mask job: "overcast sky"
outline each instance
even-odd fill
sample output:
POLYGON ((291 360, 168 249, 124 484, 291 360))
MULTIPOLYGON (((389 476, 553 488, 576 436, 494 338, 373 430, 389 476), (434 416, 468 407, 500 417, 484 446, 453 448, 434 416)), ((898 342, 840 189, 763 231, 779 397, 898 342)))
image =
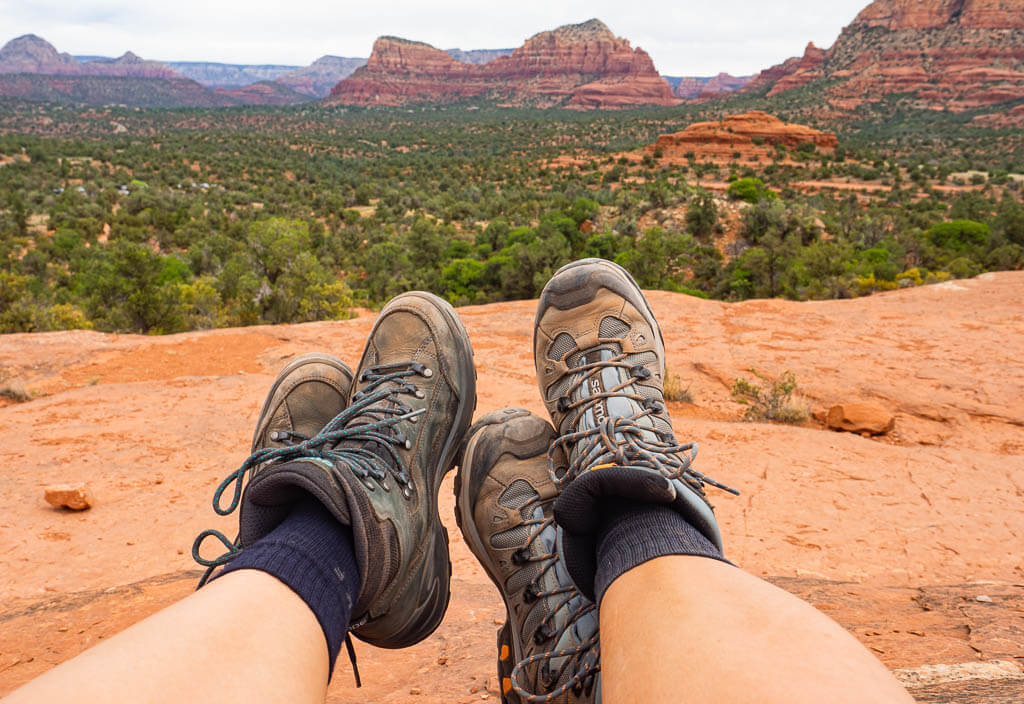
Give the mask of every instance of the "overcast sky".
POLYGON ((356 57, 368 57, 375 37, 387 34, 423 41, 442 49, 513 48, 537 32, 598 17, 616 33, 648 51, 663 75, 709 75, 724 71, 737 75, 753 73, 802 52, 808 40, 827 48, 869 0, 675 0, 587 0, 521 0, 491 4, 477 0, 391 0, 383 3, 328 0, 178 0, 156 3, 134 0, 0 0, 0 44, 25 33, 36 33, 63 51, 78 55, 119 55, 128 49, 148 59, 307 65, 323 54, 356 57))

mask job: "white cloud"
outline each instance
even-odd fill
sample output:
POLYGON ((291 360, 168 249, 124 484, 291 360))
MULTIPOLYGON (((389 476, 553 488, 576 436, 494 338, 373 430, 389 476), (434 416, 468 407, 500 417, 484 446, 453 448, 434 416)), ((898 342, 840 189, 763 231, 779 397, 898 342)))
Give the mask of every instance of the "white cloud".
POLYGON ((0 4, 0 26, 6 31, 0 43, 24 33, 37 33, 63 51, 75 54, 118 55, 129 49, 146 58, 169 60, 205 60, 244 63, 307 64, 321 55, 368 56, 374 39, 383 33, 425 41, 441 48, 513 48, 533 33, 598 16, 617 34, 648 50, 660 72, 669 75, 704 75, 727 71, 735 74, 752 73, 801 52, 809 40, 827 48, 868 0, 777 0, 771 4, 752 0, 719 0, 715 3, 602 0, 571 0, 554 5, 547 0, 519 0, 514 3, 481 3, 476 0, 392 0, 383 7, 367 3, 296 0, 286 4, 264 0, 177 0, 171 3, 141 3, 136 0, 82 0, 73 4, 51 0, 3 0, 0 4))

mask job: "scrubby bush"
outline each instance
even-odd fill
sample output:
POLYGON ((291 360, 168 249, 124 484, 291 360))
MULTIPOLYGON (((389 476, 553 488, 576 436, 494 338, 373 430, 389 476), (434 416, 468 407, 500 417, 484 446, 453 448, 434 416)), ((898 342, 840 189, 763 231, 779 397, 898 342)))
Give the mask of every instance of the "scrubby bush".
POLYGON ((747 406, 743 419, 750 421, 766 421, 797 424, 806 420, 809 414, 805 403, 793 397, 798 387, 794 372, 786 371, 774 379, 752 370, 758 381, 753 382, 737 377, 732 388, 732 396, 737 402, 747 406))
POLYGON ((750 203, 756 203, 761 200, 772 200, 778 196, 775 192, 767 188, 761 179, 748 177, 735 180, 729 186, 727 190, 728 196, 735 200, 741 200, 750 203))

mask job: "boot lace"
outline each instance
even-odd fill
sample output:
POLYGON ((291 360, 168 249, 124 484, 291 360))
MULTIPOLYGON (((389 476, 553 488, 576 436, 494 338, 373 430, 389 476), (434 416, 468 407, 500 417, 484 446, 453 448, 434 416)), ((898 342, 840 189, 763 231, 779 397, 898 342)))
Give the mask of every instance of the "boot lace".
MULTIPOLYGON (((600 668, 599 632, 596 628, 594 633, 590 638, 571 647, 559 651, 547 650, 533 655, 517 663, 510 676, 513 688, 525 702, 549 702, 571 690, 578 694, 592 689, 600 668), (572 677, 557 688, 546 694, 532 693, 522 681, 526 669, 534 664, 559 660, 563 661, 550 677, 550 681, 557 682, 568 672, 572 677)), ((548 517, 525 520, 523 526, 536 526, 520 549, 512 555, 513 564, 524 566, 529 563, 540 563, 541 567, 525 589, 524 600, 529 604, 541 599, 556 599, 557 603, 550 607, 534 633, 534 641, 538 646, 546 642, 558 643, 565 632, 585 616, 596 610, 596 605, 582 597, 572 584, 557 584, 554 588, 546 590, 540 587, 544 576, 555 567, 559 559, 558 553, 553 551, 540 555, 533 555, 530 548, 546 528, 553 525, 555 519, 548 517), (563 609, 571 609, 564 624, 555 630, 550 625, 556 614, 563 609)), ((526 507, 537 504, 540 500, 535 497, 526 507)))
POLYGON ((671 432, 659 428, 657 424, 641 425, 641 419, 663 412, 665 408, 662 403, 630 391, 634 383, 650 379, 651 373, 646 367, 629 363, 627 354, 619 354, 609 359, 578 365, 571 370, 575 378, 558 401, 558 409, 562 412, 576 411, 572 425, 577 428, 587 411, 594 411, 603 400, 619 397, 631 400, 643 409, 630 416, 609 416, 592 427, 561 435, 552 445, 548 452, 549 472, 558 489, 562 489, 585 471, 616 466, 645 468, 657 471, 667 478, 682 480, 703 496, 705 483, 737 496, 738 491, 703 474, 692 467, 698 451, 697 442, 679 443, 671 432), (572 395, 592 377, 599 375, 606 368, 618 368, 626 371, 626 380, 608 390, 572 401, 572 395), (563 452, 570 458, 567 470, 556 473, 555 456, 563 452))

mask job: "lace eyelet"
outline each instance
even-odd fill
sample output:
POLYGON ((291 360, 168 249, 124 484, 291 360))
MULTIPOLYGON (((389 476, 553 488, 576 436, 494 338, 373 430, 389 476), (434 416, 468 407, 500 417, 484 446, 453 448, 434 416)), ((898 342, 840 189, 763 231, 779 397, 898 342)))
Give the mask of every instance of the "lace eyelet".
POLYGON ((637 365, 630 368, 629 372, 631 376, 640 380, 645 380, 650 379, 652 375, 649 369, 641 365, 637 365))
POLYGON ((533 604, 538 600, 539 596, 534 590, 532 585, 528 585, 524 591, 523 598, 524 603, 529 604, 533 604))
POLYGON ((563 396, 558 399, 557 404, 557 408, 558 412, 563 413, 567 412, 571 403, 571 398, 563 396))
POLYGON ((514 551, 511 557, 511 561, 513 565, 520 566, 525 565, 528 561, 529 555, 521 549, 514 551))

